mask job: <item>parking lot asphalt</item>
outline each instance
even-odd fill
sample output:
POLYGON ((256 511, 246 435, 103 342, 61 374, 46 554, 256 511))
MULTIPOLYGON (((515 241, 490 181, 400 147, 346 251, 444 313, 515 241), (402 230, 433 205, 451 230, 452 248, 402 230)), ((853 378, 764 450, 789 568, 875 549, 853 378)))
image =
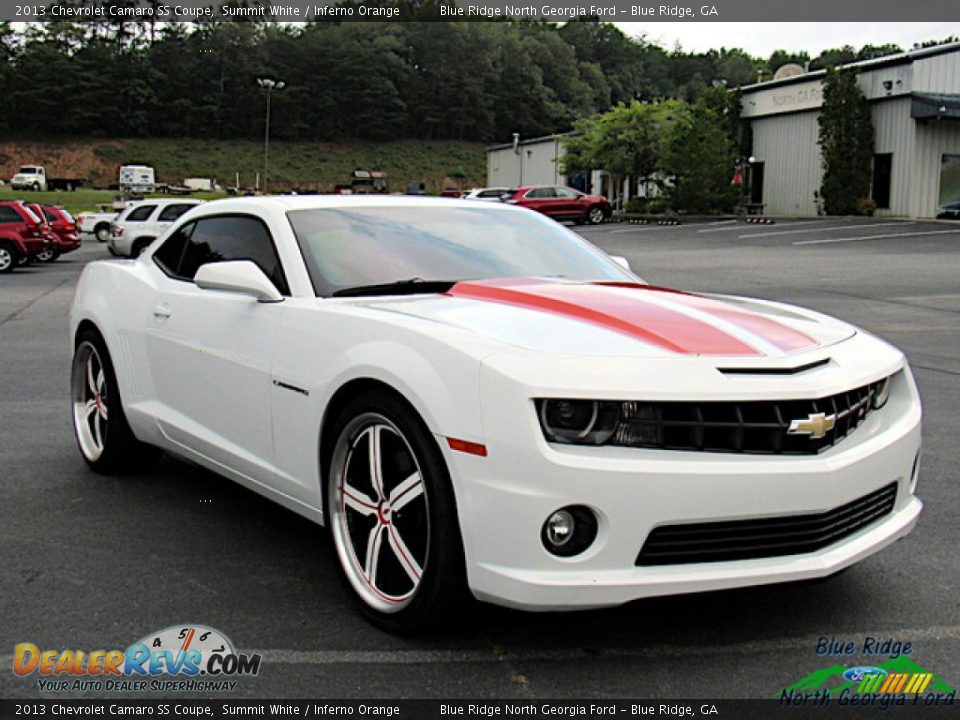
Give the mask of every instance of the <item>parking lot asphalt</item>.
POLYGON ((45 696, 35 680, 16 677, 10 670, 14 644, 29 641, 45 649, 120 649, 155 630, 182 623, 201 623, 222 630, 242 651, 263 653, 262 671, 224 698, 685 698, 772 697, 783 687, 836 660, 815 655, 821 636, 862 643, 867 636, 913 643, 912 659, 956 686, 960 683, 960 554, 956 553, 960 498, 957 467, 960 451, 960 226, 933 222, 816 219, 755 226, 733 221, 675 227, 607 225, 579 229, 583 235, 612 254, 627 256, 638 275, 657 285, 762 297, 803 305, 844 318, 893 342, 908 354, 925 404, 924 446, 919 492, 926 505, 918 527, 908 538, 829 580, 642 601, 612 610, 533 615, 483 605, 465 608, 462 622, 446 634, 424 639, 400 638, 377 632, 355 613, 336 578, 332 551, 321 528, 211 473, 166 457, 150 475, 108 479, 88 472, 75 447, 68 410, 69 343, 66 318, 77 276, 86 262, 107 257, 105 248, 89 238, 81 249, 50 266, 26 268, 0 278, 0 642, 0 698, 45 696))

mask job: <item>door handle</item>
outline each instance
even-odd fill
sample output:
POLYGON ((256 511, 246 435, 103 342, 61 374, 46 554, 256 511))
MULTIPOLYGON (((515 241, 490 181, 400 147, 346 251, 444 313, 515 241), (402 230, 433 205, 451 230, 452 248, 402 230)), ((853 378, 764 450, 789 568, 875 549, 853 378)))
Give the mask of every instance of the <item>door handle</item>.
POLYGON ((171 311, 169 305, 164 303, 159 305, 154 308, 153 313, 154 317, 162 320, 171 317, 172 312, 171 311))

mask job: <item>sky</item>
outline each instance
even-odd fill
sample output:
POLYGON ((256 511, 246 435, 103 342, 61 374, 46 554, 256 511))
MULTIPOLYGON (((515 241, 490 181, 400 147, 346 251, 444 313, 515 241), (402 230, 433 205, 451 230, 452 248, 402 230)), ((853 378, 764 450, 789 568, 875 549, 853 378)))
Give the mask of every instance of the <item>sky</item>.
POLYGON ((915 43, 927 40, 940 40, 951 35, 960 36, 960 23, 919 22, 915 23, 845 23, 841 22, 797 23, 731 23, 715 22, 699 23, 677 22, 659 22, 655 23, 615 23, 627 34, 633 37, 645 35, 646 39, 670 50, 678 43, 686 51, 704 51, 721 47, 740 48, 757 57, 767 57, 776 49, 795 51, 805 50, 813 57, 823 50, 850 45, 857 49, 867 44, 879 45, 889 43, 897 44, 907 50, 915 43))

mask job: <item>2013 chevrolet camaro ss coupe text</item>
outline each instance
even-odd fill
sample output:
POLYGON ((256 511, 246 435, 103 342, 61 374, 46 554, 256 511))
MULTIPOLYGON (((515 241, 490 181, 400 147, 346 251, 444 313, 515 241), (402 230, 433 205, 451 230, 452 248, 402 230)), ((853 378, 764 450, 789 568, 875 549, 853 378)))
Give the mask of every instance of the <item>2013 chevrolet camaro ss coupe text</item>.
POLYGON ((857 328, 811 311, 767 301, 691 294, 650 286, 562 225, 531 211, 506 205, 382 197, 275 197, 219 200, 191 209, 138 259, 94 262, 83 271, 72 309, 72 413, 81 455, 96 472, 132 471, 153 461, 163 449, 228 477, 328 527, 345 581, 370 619, 389 630, 415 630, 452 609, 469 589, 476 598, 519 608, 549 610, 610 606, 643 597, 830 576, 910 532, 923 506, 916 495, 922 409, 910 370, 901 352, 857 328))

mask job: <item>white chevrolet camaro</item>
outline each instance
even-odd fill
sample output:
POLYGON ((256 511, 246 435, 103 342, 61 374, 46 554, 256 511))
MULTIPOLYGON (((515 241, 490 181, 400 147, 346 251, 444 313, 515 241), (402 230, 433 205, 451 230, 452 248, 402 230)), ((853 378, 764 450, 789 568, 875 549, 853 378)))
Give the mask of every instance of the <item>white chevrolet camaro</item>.
POLYGON ((329 528, 344 580, 368 616, 388 630, 414 630, 450 613, 468 590, 479 599, 524 609, 553 610, 609 606, 644 597, 815 578, 834 574, 909 533, 923 507, 916 495, 922 407, 903 353, 859 329, 821 314, 773 302, 683 293, 647 285, 614 260, 560 224, 527 209, 446 199, 334 196, 227 199, 192 208, 139 258, 90 263, 82 274, 72 309, 72 413, 81 455, 97 473, 130 472, 155 460, 161 449, 209 468, 329 528))

